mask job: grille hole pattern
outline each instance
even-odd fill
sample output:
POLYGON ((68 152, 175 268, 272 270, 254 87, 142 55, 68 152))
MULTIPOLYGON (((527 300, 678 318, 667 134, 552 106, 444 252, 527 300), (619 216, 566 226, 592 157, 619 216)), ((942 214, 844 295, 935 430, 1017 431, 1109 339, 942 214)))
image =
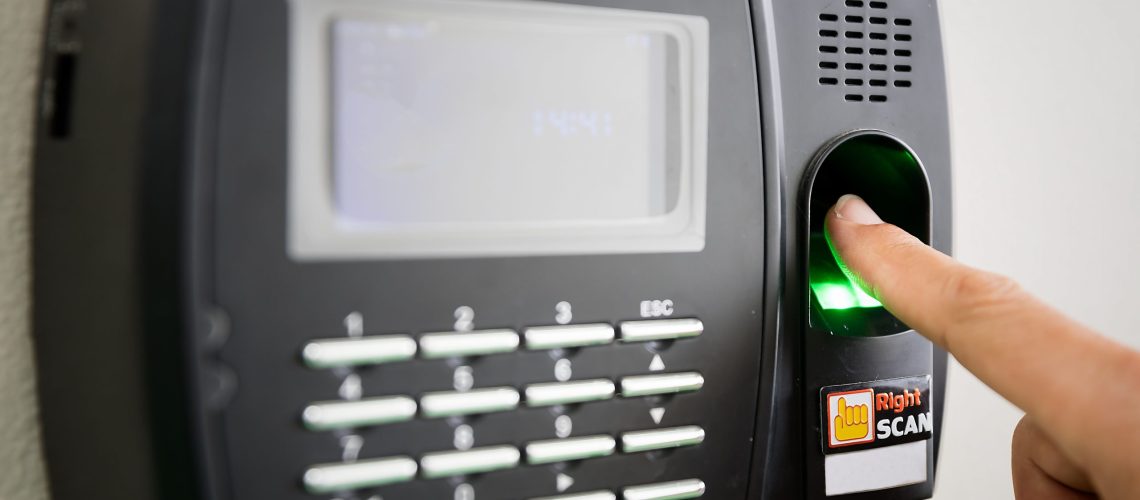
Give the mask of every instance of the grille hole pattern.
POLYGON ((889 2, 897 2, 902 0, 846 0, 836 10, 819 14, 819 85, 835 87, 845 101, 855 103, 882 103, 888 101, 893 90, 912 88, 910 75, 913 71, 911 60, 913 54, 913 21, 909 18, 893 16, 889 2))

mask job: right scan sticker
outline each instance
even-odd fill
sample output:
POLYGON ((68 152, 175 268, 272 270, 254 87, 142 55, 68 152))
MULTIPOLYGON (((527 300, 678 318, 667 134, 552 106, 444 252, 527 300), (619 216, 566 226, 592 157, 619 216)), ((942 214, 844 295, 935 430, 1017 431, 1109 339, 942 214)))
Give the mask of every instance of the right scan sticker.
POLYGON ((851 384, 828 386, 821 389, 821 411, 823 418, 822 446, 824 454, 831 454, 885 447, 931 439, 934 425, 930 397, 930 375, 925 375, 851 384))

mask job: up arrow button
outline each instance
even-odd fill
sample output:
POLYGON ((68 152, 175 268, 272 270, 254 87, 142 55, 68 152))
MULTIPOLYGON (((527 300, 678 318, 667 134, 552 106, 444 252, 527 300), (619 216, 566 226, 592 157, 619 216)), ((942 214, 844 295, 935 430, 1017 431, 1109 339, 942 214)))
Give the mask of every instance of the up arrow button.
POLYGON ((665 368, 665 364, 659 354, 655 354, 649 366, 649 371, 663 371, 665 368))

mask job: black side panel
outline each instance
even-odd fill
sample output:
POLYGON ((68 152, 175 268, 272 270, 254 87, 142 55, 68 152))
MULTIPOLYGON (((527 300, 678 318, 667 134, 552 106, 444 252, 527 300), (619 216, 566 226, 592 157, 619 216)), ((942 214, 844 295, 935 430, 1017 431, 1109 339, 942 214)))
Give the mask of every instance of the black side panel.
POLYGON ((199 439, 192 432, 191 394, 188 388, 185 351, 190 330, 189 314, 183 308, 187 287, 181 265, 186 251, 183 206, 190 191, 187 185, 191 105, 195 101, 192 75, 196 72, 193 58, 200 40, 199 21, 204 1, 162 1, 156 5, 149 32, 146 114, 140 132, 142 157, 141 186, 135 198, 141 217, 141 236, 137 242, 143 273, 141 278, 144 342, 147 353, 146 359, 149 409, 154 428, 152 432, 152 455, 159 485, 157 499, 197 499, 200 486, 195 457, 199 439))
POLYGON ((951 249, 951 170, 947 104, 938 11, 935 0, 832 1, 828 0, 760 0, 753 2, 763 95, 763 118, 767 168, 778 168, 782 202, 769 201, 769 209, 783 212, 784 263, 778 337, 766 339, 774 350, 773 362, 765 364, 765 376, 774 378, 771 399, 761 400, 773 409, 766 428, 771 443, 757 453, 768 457, 763 470, 755 473, 753 491, 765 498, 824 498, 824 479, 819 392, 823 386, 933 373, 935 435, 928 452, 927 482, 870 493, 858 493, 837 498, 911 499, 928 497, 933 489, 934 459, 938 448, 947 355, 913 332, 872 339, 843 338, 809 329, 806 316, 809 297, 806 284, 807 201, 803 189, 813 155, 835 137, 858 129, 877 129, 896 137, 912 148, 922 163, 930 184, 932 246, 946 253, 951 249))
POLYGON ((45 447, 53 497, 62 500, 95 498, 170 499, 197 497, 187 424, 188 409, 181 358, 178 261, 180 253, 178 203, 180 196, 189 50, 196 6, 194 2, 152 2, 132 0, 112 3, 58 2, 53 8, 44 57, 43 113, 38 128, 34 177, 33 314, 45 447))

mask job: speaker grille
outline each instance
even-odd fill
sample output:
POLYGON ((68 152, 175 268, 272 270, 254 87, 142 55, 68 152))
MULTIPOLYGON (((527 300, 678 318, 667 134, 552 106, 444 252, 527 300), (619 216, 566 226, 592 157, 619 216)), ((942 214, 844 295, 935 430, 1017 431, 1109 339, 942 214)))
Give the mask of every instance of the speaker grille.
POLYGON ((845 101, 878 103, 887 102, 893 92, 911 87, 913 45, 912 19, 892 16, 887 1, 845 0, 838 8, 819 14, 819 85, 837 88, 845 101))

